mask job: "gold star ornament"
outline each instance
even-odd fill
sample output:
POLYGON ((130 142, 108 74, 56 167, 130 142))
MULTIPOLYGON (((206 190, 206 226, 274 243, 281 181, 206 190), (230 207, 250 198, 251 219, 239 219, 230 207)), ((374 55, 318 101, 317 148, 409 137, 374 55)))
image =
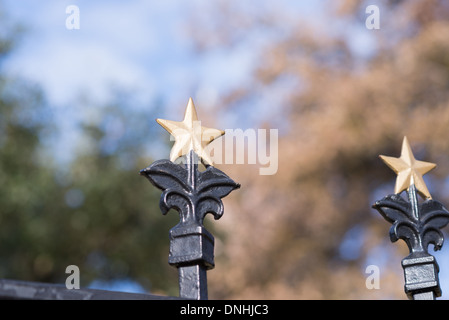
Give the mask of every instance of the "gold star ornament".
POLYGON ((199 121, 193 100, 190 98, 185 111, 184 120, 179 122, 175 121, 160 119, 155 120, 174 137, 175 141, 170 153, 170 160, 174 162, 177 158, 187 154, 192 150, 201 158, 204 163, 212 165, 212 161, 209 153, 204 149, 207 145, 220 136, 224 135, 225 131, 201 126, 201 121, 199 121))
POLYGON ((423 175, 430 171, 432 169, 436 167, 436 164, 428 162, 420 161, 415 159, 408 141, 407 137, 404 137, 402 145, 401 156, 398 158, 380 155, 380 157, 393 171, 397 173, 397 178, 394 192, 399 193, 405 190, 408 190, 413 183, 422 197, 431 199, 431 196, 423 179, 423 175))

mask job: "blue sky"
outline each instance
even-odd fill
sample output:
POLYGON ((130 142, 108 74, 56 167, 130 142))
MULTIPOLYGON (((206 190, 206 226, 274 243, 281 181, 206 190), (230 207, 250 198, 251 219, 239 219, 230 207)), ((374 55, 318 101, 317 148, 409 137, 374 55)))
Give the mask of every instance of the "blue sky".
POLYGON ((186 57, 186 49, 181 37, 178 26, 180 6, 169 5, 170 1, 155 1, 146 6, 144 1, 129 1, 124 4, 117 1, 98 1, 94 2, 82 1, 28 1, 28 5, 23 5, 24 1, 6 1, 7 12, 27 28, 26 34, 8 64, 10 72, 15 72, 42 84, 52 104, 57 105, 69 104, 83 91, 95 100, 102 102, 109 98, 109 85, 114 83, 121 86, 135 88, 136 93, 143 95, 153 95, 169 84, 178 91, 182 85, 176 80, 182 80, 172 73, 187 64, 181 60, 186 57), (80 9, 80 30, 67 30, 64 22, 68 16, 65 11, 66 7, 71 4, 76 4, 80 9))
MULTIPOLYGON (((219 98, 223 93, 236 88, 249 79, 257 58, 258 50, 254 46, 246 45, 230 50, 219 48, 209 51, 206 55, 195 51, 195 42, 187 29, 192 15, 199 15, 207 2, 203 0, 185 1, 174 0, 154 1, 94 1, 81 0, 57 1, 3 0, 3 6, 10 19, 24 27, 25 31, 14 52, 4 64, 4 71, 10 75, 33 81, 43 88, 56 122, 63 129, 57 142, 52 141, 58 160, 63 163, 71 160, 80 133, 76 126, 78 122, 93 121, 100 115, 98 108, 114 99, 114 88, 119 87, 132 93, 134 102, 131 108, 149 109, 155 99, 162 98, 168 109, 157 110, 157 114, 162 118, 173 112, 181 116, 189 97, 193 97, 200 112, 219 105, 219 98), (66 29, 66 8, 70 5, 78 6, 80 14, 80 30, 70 30, 66 29)), ((317 11, 317 2, 297 2, 281 1, 276 6, 292 8, 304 19, 317 11)), ((216 119, 216 126, 221 128, 250 127, 249 119, 232 114, 216 119)), ((273 110, 272 104, 278 92, 262 98, 266 111, 273 110)), ((251 6, 242 6, 244 10, 253 10, 251 6)))
MULTIPOLYGON (((233 51, 215 50, 205 55, 195 53, 193 36, 186 31, 191 13, 198 14, 206 1, 202 0, 186 1, 167 0, 163 1, 91 1, 81 0, 59 1, 24 1, 4 0, 4 7, 12 19, 25 26, 27 30, 19 46, 6 64, 6 71, 35 81, 42 85, 52 105, 61 108, 72 104, 80 94, 86 94, 95 101, 104 102, 111 98, 110 86, 114 84, 131 89, 144 101, 156 95, 164 95, 170 105, 184 105, 191 95, 205 102, 217 103, 214 99, 222 92, 239 86, 243 81, 247 80, 254 63, 256 52, 253 47, 241 47, 233 51), (66 6, 76 4, 80 10, 80 30, 66 30, 65 21, 68 16, 65 11, 66 6)), ((305 19, 313 13, 319 12, 315 1, 306 1, 299 5, 294 2, 280 1, 276 7, 295 8, 299 19, 305 19)), ((204 103, 206 109, 209 103, 204 103)))
POLYGON ((70 161, 80 136, 76 123, 90 121, 100 114, 96 108, 114 100, 114 86, 132 92, 135 108, 149 108, 153 99, 161 95, 167 100, 167 105, 178 105, 186 103, 191 93, 190 83, 196 81, 197 73, 193 72, 189 63, 192 59, 189 48, 191 44, 187 41, 180 25, 183 21, 182 14, 184 9, 181 2, 167 1, 129 1, 125 2, 113 1, 5 1, 4 6, 11 19, 24 26, 26 31, 15 51, 5 63, 4 68, 7 73, 38 83, 43 89, 54 115, 55 121, 62 129, 60 138, 54 145, 57 159, 63 162, 70 161), (67 17, 66 6, 76 4, 80 10, 80 30, 68 30, 65 25, 67 17))

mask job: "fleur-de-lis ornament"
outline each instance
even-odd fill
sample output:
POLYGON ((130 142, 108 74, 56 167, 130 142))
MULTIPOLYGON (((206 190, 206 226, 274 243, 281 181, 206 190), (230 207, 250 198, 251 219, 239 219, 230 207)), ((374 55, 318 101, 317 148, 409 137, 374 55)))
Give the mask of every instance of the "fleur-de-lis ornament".
POLYGON ((433 243, 435 251, 441 249, 444 239, 441 229, 449 223, 449 213, 443 205, 437 201, 433 200, 425 184, 422 176, 436 166, 432 163, 415 160, 408 141, 404 136, 400 158, 380 156, 383 161, 398 174, 395 189, 395 194, 391 194, 376 202, 373 206, 392 226, 390 230, 390 238, 392 242, 402 239, 406 242, 411 254, 402 260, 405 279, 405 291, 410 299, 433 299, 441 295, 438 277, 438 265, 434 257, 428 253, 428 245, 433 243), (407 191, 408 199, 404 199, 399 193, 407 191), (425 199, 421 204, 418 200, 418 193, 425 199))
POLYGON ((164 215, 171 209, 178 210, 180 217, 180 223, 170 230, 170 244, 169 263, 178 268, 179 277, 180 297, 194 299, 207 299, 207 283, 206 270, 214 268, 214 237, 204 228, 203 223, 206 214, 210 213, 218 220, 223 214, 223 204, 221 199, 240 186, 218 169, 212 166, 212 161, 205 147, 215 139, 224 134, 221 130, 203 127, 198 119, 193 100, 189 99, 183 122, 157 119, 158 123, 162 126, 174 137, 175 141, 170 154, 170 160, 159 160, 139 172, 144 176, 155 186, 163 191, 160 200, 160 209, 164 215), (200 161, 207 168, 201 172, 198 167, 200 161), (179 157, 183 158, 180 164, 174 163, 179 157))

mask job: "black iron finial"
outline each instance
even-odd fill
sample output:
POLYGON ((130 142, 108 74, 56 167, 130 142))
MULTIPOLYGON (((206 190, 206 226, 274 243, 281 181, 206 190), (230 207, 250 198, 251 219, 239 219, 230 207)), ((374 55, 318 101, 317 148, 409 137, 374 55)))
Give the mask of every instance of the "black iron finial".
POLYGON ((433 244, 435 251, 440 250, 443 244, 444 238, 440 230, 449 223, 449 213, 441 203, 432 199, 421 176, 436 166, 431 163, 415 160, 406 138, 404 138, 401 157, 397 158, 380 156, 398 175, 396 185, 395 194, 391 194, 376 202, 373 206, 392 226, 390 230, 390 238, 392 242, 403 239, 410 250, 410 254, 402 260, 402 266, 404 270, 405 284, 404 288, 409 299, 418 300, 432 300, 442 295, 438 276, 439 268, 435 258, 427 252, 429 244, 433 244), (421 203, 418 202, 418 193, 425 197, 425 201, 421 203), (399 194, 406 190, 409 199, 405 199, 399 194), (419 189, 415 183, 419 182, 419 189))
MULTIPOLYGON (((214 238, 211 233, 204 228, 203 223, 206 214, 211 213, 217 221, 222 215, 224 209, 221 199, 240 186, 221 171, 208 163, 204 163, 206 168, 203 172, 198 169, 198 164, 203 158, 203 144, 196 143, 197 149, 190 147, 189 153, 182 152, 183 164, 177 164, 169 160, 159 160, 139 172, 144 176, 155 186, 163 191, 160 200, 160 209, 164 215, 172 208, 178 211, 180 216, 180 222, 170 230, 170 241, 169 264, 178 268, 180 297, 201 300, 208 298, 207 291, 207 280, 206 271, 214 267, 214 238), (197 152, 202 153, 200 158, 197 152)), ((187 123, 191 130, 185 129, 177 134, 183 135, 182 144, 189 146, 185 139, 186 135, 194 139, 193 135, 199 135, 195 139, 201 138, 202 128, 196 119, 188 118, 193 114, 197 118, 193 103, 190 99, 183 124, 187 123)), ((180 154, 176 153, 173 159, 180 154)))

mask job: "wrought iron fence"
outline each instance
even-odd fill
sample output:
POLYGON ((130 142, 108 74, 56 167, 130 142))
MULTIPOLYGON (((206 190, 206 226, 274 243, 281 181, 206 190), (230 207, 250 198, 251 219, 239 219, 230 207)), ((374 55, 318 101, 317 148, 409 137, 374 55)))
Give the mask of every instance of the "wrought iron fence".
MULTIPOLYGON (((210 212, 217 221, 224 214, 224 207, 221 199, 240 186, 223 172, 213 166, 204 149, 207 144, 224 133, 223 131, 202 127, 198 120, 194 104, 190 98, 183 121, 156 120, 176 139, 169 160, 158 160, 140 171, 140 175, 146 177, 153 185, 161 190, 160 207, 163 215, 173 208, 180 213, 180 222, 170 230, 169 264, 177 268, 179 276, 179 297, 171 297, 90 289, 70 289, 62 285, 0 279, 0 299, 50 299, 125 300, 129 299, 138 300, 182 299, 199 300, 208 299, 207 286, 207 271, 214 268, 214 237, 203 225, 204 216, 210 212), (199 164, 205 165, 205 170, 199 170, 199 164)), ((400 158, 381 156, 382 160, 398 174, 394 193, 376 202, 373 206, 392 226, 390 230, 390 241, 404 240, 411 253, 402 260, 405 280, 405 292, 411 300, 432 300, 442 295, 438 277, 439 268, 435 259, 428 251, 428 245, 433 244, 436 251, 443 246, 443 236, 440 230, 449 223, 449 213, 441 203, 432 199, 422 178, 424 174, 433 168, 435 164, 415 160, 408 141, 405 137, 400 158), (400 195, 404 190, 407 194, 406 199, 400 195), (425 199, 420 204, 419 196, 425 199)))

